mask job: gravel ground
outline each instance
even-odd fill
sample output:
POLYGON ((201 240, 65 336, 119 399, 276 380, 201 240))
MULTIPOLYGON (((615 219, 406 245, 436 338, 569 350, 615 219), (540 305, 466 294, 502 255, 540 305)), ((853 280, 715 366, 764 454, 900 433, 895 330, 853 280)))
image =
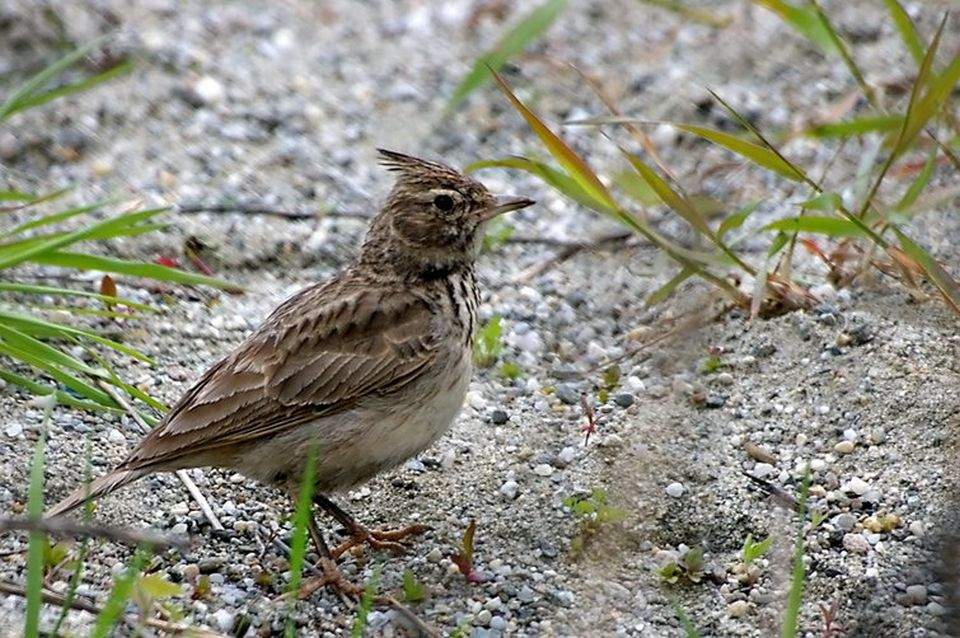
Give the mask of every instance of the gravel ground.
MULTIPOLYGON (((822 521, 806 534, 808 575, 801 625, 810 636, 825 635, 821 608, 832 609, 850 636, 948 636, 953 557, 947 538, 955 508, 960 345, 955 317, 934 300, 920 304, 892 280, 867 277, 855 290, 833 290, 815 263, 802 262, 798 277, 812 284, 821 302, 815 309, 751 323, 693 284, 673 303, 647 310, 641 300, 672 274, 661 259, 640 244, 583 253, 520 284, 515 275, 553 255, 550 246, 510 243, 481 258, 485 316, 503 315, 505 354, 524 374, 512 382, 489 370, 477 373, 462 415, 450 433, 425 454, 339 500, 369 526, 427 523, 433 528, 407 556, 352 557, 344 569, 359 582, 382 565, 382 589, 397 591, 406 568, 428 588, 428 598, 412 610, 445 633, 468 626, 473 635, 683 635, 678 608, 707 636, 778 635, 797 530, 795 517, 745 472, 795 497, 810 463, 810 504, 822 521), (563 501, 600 488, 626 519, 586 533, 563 501), (618 356, 621 380, 598 411, 598 433, 584 446, 580 394, 598 395, 604 363, 618 356), (483 582, 467 585, 449 559, 470 519, 477 522, 476 563, 483 582), (703 568, 665 584, 657 573, 693 548, 704 551, 703 568), (747 567, 740 558, 746 535, 774 538, 770 551, 747 567), (669 330, 672 335, 646 349, 640 344, 669 330), (690 316, 707 319, 699 329, 688 326, 690 316)), ((11 120, 0 132, 0 175, 8 186, 44 190, 76 183, 78 201, 109 195, 157 204, 249 202, 299 212, 329 210, 369 215, 390 183, 373 158, 377 146, 442 158, 456 165, 537 148, 516 115, 490 87, 477 92, 452 118, 441 118, 444 101, 472 61, 523 9, 496 2, 177 3, 170 0, 51 3, 77 42, 118 27, 113 49, 137 60, 135 73, 105 88, 11 120)), ((552 122, 603 113, 568 62, 596 76, 627 112, 647 118, 727 124, 704 100, 709 84, 769 130, 796 124, 839 103, 853 88, 844 69, 805 46, 768 13, 739 2, 723 3, 735 22, 724 30, 680 23, 674 15, 625 0, 572 2, 548 36, 507 72, 519 93, 552 122)), ((293 222, 262 215, 174 214, 170 231, 112 245, 116 253, 143 258, 180 255, 186 237, 199 237, 215 270, 249 288, 242 297, 176 290, 169 298, 121 281, 121 294, 163 305, 160 315, 110 328, 158 361, 154 368, 126 365, 125 375, 164 401, 172 402, 207 365, 235 345, 274 305, 306 283, 329 276, 352 255, 365 223, 348 216, 293 222)), ((286 562, 269 541, 289 534, 288 505, 280 495, 223 471, 193 471, 227 531, 214 534, 175 476, 154 476, 100 502, 98 520, 196 536, 195 548, 159 555, 153 566, 194 593, 203 574, 210 592, 181 601, 189 623, 229 634, 249 624, 249 636, 281 632, 286 562)), ((755 224, 786 213, 801 194, 757 171, 730 164, 729 156, 657 126, 652 132, 667 162, 700 190, 728 203, 763 199, 755 224)), ((48 428, 46 498, 50 504, 81 481, 84 437, 90 437, 97 474, 121 459, 140 437, 133 421, 56 409, 48 428)), ((824 2, 852 41, 869 80, 893 91, 913 70, 878 2, 824 2)), ((542 204, 514 216, 517 236, 578 240, 616 230, 524 176, 489 170, 482 177, 493 190, 534 196, 542 204)), ((10 388, 0 399, 0 507, 22 512, 29 457, 43 420, 37 405, 10 388)), ((38 6, 24 0, 0 8, 0 73, 31 68, 49 55, 58 35, 38 6)), ((356 612, 328 592, 317 592, 294 611, 303 636, 348 633, 356 612)), ((787 150, 815 174, 850 175, 870 147, 835 148, 797 140, 787 150)), ((960 241, 954 199, 923 219, 913 232, 949 266, 955 265, 960 241)), ((130 548, 104 541, 93 548, 80 590, 101 602, 130 548)), ((568 128, 569 138, 607 175, 619 170, 616 147, 585 128, 568 128)), ((25 537, 7 536, 0 543, 0 578, 22 583, 25 537)), ((371 634, 407 634, 406 620, 385 607, 370 614, 371 634)), ((24 603, 0 598, 1 627, 20 627, 24 603)), ((916 14, 928 34, 945 3, 927 2, 916 14)), ((84 634, 91 617, 78 612, 68 620, 73 632, 84 634)), ((944 50, 954 51, 959 23, 950 22, 944 50)), ((662 211, 651 218, 669 230, 678 228, 662 211)), ((744 250, 761 250, 765 244, 749 234, 744 250)), ((943 170, 931 188, 956 179, 943 170)))

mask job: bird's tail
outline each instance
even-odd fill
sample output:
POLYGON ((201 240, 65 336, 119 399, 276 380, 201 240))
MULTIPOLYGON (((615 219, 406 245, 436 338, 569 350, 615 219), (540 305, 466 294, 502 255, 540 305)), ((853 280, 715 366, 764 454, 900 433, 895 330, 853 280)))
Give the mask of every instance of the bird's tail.
POLYGON ((142 470, 117 470, 94 480, 87 486, 82 486, 48 510, 43 517, 48 518, 65 514, 91 500, 95 500, 120 488, 142 477, 146 472, 142 470))

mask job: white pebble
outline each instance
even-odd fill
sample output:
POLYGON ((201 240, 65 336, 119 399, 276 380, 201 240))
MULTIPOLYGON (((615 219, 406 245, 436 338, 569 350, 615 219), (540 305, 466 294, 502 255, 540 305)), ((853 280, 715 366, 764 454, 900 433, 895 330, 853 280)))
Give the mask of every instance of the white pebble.
POLYGON ((204 102, 208 104, 218 103, 224 99, 225 95, 225 91, 223 85, 215 78, 211 76, 204 76, 195 84, 194 89, 197 96, 204 102))
POLYGON ((499 489, 500 494, 510 500, 517 498, 519 489, 519 484, 515 481, 509 480, 504 482, 499 489))
POLYGON ((107 438, 110 443, 115 444, 123 444, 127 441, 121 432, 115 428, 111 428, 107 434, 107 438))
POLYGON ((534 469, 534 473, 540 476, 547 477, 551 476, 555 470, 550 464, 542 463, 537 465, 534 469))
POLYGON ((665 487, 665 491, 668 495, 674 498, 680 498, 683 494, 685 490, 683 485, 678 482, 674 482, 665 487))
POLYGON ((221 631, 228 632, 232 630, 235 622, 235 614, 232 612, 225 609, 221 609, 214 612, 213 617, 215 622, 221 631))
POLYGON ((18 438, 22 435, 23 431, 23 426, 19 423, 12 423, 6 427, 4 431, 6 435, 11 438, 18 438))
POLYGON ((841 487, 844 492, 852 493, 858 496, 863 496, 870 488, 869 484, 858 477, 853 477, 841 487))
POLYGON ((772 475, 775 471, 774 466, 768 463, 763 462, 755 463, 754 470, 754 475, 759 478, 766 478, 772 475))

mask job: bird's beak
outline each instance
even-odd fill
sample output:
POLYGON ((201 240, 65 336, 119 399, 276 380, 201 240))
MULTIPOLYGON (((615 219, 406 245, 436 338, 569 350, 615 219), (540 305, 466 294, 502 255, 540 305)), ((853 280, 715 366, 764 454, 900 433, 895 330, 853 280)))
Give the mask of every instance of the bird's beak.
POLYGON ((505 197, 498 197, 494 205, 481 212, 481 221, 487 221, 505 213, 521 209, 533 205, 535 201, 527 198, 505 197))

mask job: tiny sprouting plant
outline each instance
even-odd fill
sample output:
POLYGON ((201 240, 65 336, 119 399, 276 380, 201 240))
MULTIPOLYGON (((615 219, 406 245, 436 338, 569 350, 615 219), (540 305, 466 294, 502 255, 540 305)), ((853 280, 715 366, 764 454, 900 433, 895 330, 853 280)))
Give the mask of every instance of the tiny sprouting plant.
POLYGON ((585 393, 581 397, 580 405, 586 422, 581 427, 581 431, 584 435, 584 444, 585 448, 589 444, 589 440, 592 434, 596 433, 598 426, 598 421, 592 404, 585 393))
POLYGON ((689 549, 678 561, 671 561, 662 566, 658 571, 658 575, 663 582, 671 584, 675 584, 682 578, 692 583, 699 583, 703 576, 704 560, 704 550, 701 546, 689 549))
POLYGON ((410 603, 415 603, 422 602, 426 597, 426 590, 423 584, 417 580, 412 570, 406 569, 403 574, 402 581, 402 586, 404 597, 404 601, 410 603))
POLYGON ((502 331, 501 322, 501 317, 498 315, 493 315, 483 326, 477 333, 474 343, 474 360, 477 365, 484 368, 492 367, 497 361, 502 353, 503 347, 501 340, 502 331))
POLYGON ((571 541, 571 551, 575 554, 579 554, 590 540, 606 526, 620 523, 626 519, 627 512, 623 509, 609 504, 607 492, 600 488, 595 488, 587 495, 573 495, 563 499, 563 505, 570 510, 579 523, 579 532, 571 541))
POLYGON ((450 555, 450 559, 457 567, 468 583, 474 583, 481 582, 482 578, 475 568, 473 563, 474 551, 474 543, 476 528, 476 521, 471 519, 467 527, 461 540, 460 551, 456 554, 450 555))
POLYGON ((511 361, 504 361, 499 368, 498 373, 501 377, 510 380, 515 380, 524 375, 519 365, 511 361))
POLYGON ((619 366, 613 365, 606 368, 603 372, 599 390, 597 396, 599 403, 605 404, 609 398, 610 394, 618 387, 621 379, 621 372, 619 366))
POLYGON ((371 576, 365 584, 363 593, 357 608, 357 614, 351 629, 351 638, 362 638, 368 623, 368 618, 376 598, 379 587, 381 572, 381 567, 378 565, 373 568, 371 576))
POLYGON ((748 534, 744 543, 741 554, 742 560, 744 564, 749 565, 756 560, 763 556, 770 548, 773 542, 772 534, 762 541, 754 541, 752 534, 748 534))

